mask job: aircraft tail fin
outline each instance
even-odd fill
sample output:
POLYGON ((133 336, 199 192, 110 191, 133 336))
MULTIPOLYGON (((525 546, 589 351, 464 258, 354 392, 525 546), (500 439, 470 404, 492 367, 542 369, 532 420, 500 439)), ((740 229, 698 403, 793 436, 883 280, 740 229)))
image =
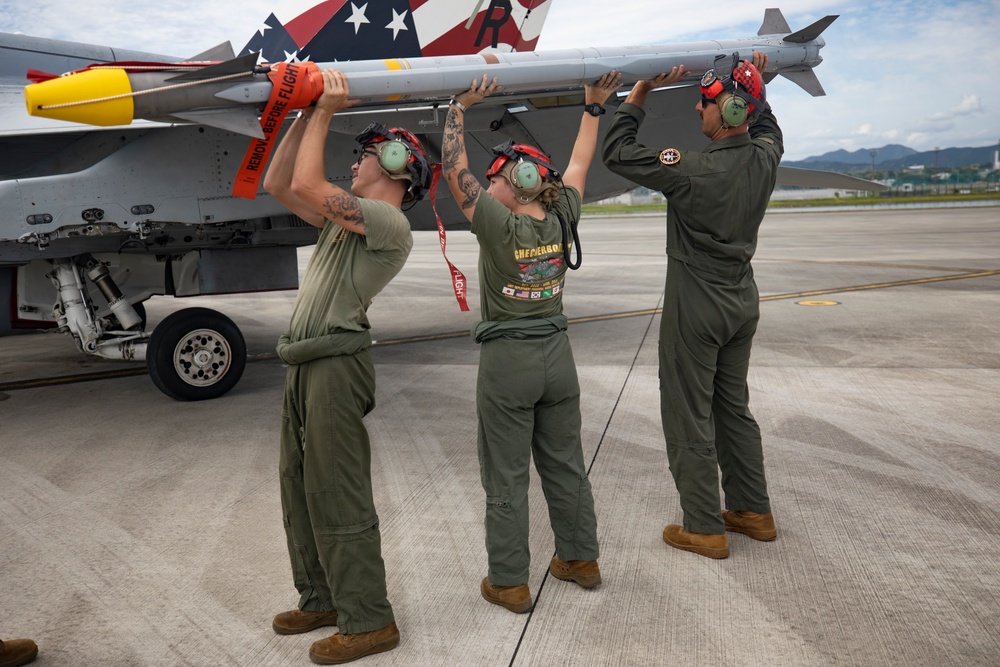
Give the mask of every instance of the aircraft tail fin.
POLYGON ((283 0, 239 53, 259 53, 261 61, 272 63, 308 61, 321 62, 472 54, 487 51, 529 51, 534 50, 552 0, 384 0, 362 3, 349 0, 322 0, 318 2, 283 0))

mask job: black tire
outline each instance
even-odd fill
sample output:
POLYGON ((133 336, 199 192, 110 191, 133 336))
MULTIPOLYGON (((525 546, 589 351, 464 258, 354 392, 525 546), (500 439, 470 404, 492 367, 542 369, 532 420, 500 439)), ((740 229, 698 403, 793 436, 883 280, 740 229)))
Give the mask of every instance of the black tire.
POLYGON ((203 308, 190 308, 173 313, 162 321, 152 332, 147 349, 146 361, 150 376, 155 386, 168 396, 181 401, 193 401, 217 398, 228 392, 237 384, 245 369, 247 355, 245 341, 239 329, 228 317, 214 310, 203 308))

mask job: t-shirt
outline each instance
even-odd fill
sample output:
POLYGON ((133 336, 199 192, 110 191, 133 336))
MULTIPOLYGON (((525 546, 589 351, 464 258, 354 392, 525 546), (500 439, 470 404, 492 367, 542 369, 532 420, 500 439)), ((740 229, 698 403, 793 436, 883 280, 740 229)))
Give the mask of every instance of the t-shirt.
POLYGON ((472 229, 480 245, 479 271, 482 319, 488 321, 502 321, 523 318, 549 317, 562 314, 562 297, 567 269, 564 258, 561 224, 556 214, 561 215, 566 224, 567 241, 571 244, 570 223, 579 220, 581 206, 580 195, 576 189, 566 186, 542 221, 525 214, 516 214, 483 190, 478 200, 472 222, 472 229))
POLYGON ((383 201, 358 198, 364 220, 366 235, 353 233, 327 219, 301 284, 291 320, 290 336, 292 343, 341 331, 359 331, 371 328, 366 312, 375 297, 403 267, 412 247, 413 240, 409 222, 401 210, 383 201))

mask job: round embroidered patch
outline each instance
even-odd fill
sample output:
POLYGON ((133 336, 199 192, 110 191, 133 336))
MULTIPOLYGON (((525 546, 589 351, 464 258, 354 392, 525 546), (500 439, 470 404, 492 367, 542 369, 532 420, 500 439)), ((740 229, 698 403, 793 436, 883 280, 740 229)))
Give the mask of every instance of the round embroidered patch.
POLYGON ((681 157, 679 150, 672 148, 666 148, 659 155, 660 162, 665 165, 672 165, 676 164, 680 161, 681 157))

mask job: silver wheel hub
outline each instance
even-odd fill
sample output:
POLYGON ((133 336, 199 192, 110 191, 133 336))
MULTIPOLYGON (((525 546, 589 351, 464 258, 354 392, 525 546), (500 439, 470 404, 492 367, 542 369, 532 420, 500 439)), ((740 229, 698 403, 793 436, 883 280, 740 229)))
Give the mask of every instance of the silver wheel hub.
POLYGON ((214 329, 198 329, 190 332, 179 341, 174 350, 173 364, 178 376, 187 384, 198 387, 210 386, 221 380, 231 366, 232 352, 228 341, 214 329))

